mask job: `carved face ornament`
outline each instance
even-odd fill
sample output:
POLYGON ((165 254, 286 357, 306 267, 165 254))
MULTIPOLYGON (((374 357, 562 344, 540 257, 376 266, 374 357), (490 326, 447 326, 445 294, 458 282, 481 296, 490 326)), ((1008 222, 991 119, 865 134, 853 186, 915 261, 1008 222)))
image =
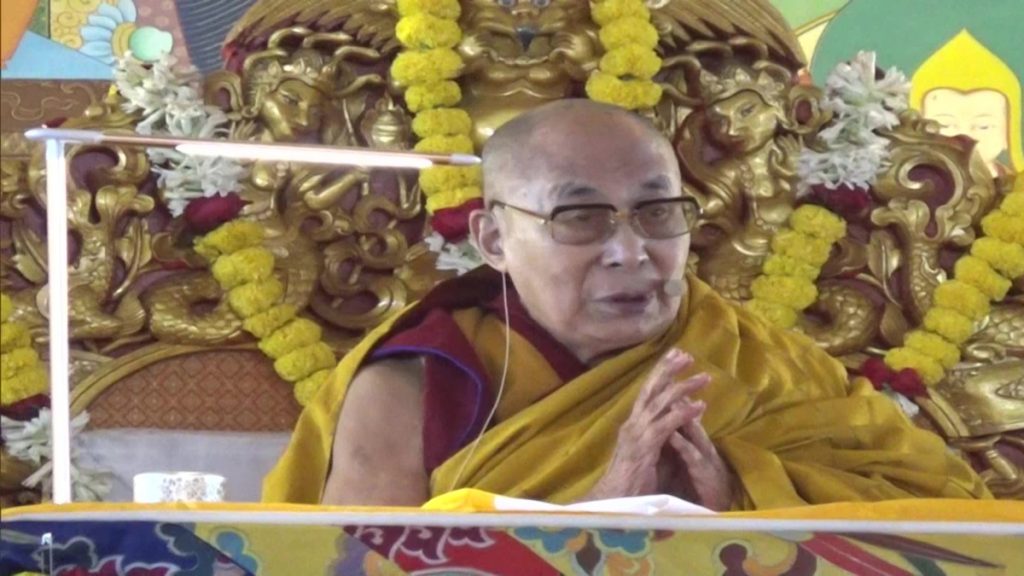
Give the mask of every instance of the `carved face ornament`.
POLYGON ((779 126, 780 120, 778 110, 764 101, 758 93, 751 90, 744 90, 712 105, 709 112, 711 135, 716 141, 725 147, 747 152, 759 149, 771 139, 779 126))
POLYGON ((266 97, 260 111, 260 116, 276 141, 298 141, 317 136, 322 123, 324 94, 319 90, 295 78, 286 78, 271 92, 266 97))
POLYGON ((595 29, 585 3, 566 0, 476 0, 467 7, 465 36, 459 50, 468 61, 481 58, 510 67, 526 68, 558 60, 580 63, 593 58, 596 51, 596 38, 592 33, 595 29))

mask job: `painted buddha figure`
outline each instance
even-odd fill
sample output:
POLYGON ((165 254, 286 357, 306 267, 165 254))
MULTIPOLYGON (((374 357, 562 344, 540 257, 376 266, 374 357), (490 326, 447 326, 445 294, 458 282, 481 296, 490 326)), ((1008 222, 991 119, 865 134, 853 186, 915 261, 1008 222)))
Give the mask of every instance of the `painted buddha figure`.
POLYGON ((1021 83, 1011 68, 995 54, 978 41, 969 31, 963 30, 929 58, 915 73, 912 80, 911 105, 920 111, 924 117, 938 122, 945 136, 966 135, 977 142, 977 149, 995 178, 1024 169, 1024 154, 1021 147, 1021 83))

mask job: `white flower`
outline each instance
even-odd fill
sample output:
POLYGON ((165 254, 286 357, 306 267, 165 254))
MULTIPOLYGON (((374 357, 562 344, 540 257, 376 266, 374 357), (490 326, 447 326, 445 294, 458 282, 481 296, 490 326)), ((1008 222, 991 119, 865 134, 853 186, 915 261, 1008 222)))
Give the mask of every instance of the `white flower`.
POLYGON ((870 52, 860 52, 851 62, 839 64, 827 78, 823 107, 833 112, 834 118, 831 125, 819 132, 818 137, 827 146, 824 152, 808 149, 802 150, 798 165, 801 193, 806 193, 811 186, 823 185, 830 189, 846 186, 865 188, 870 187, 875 181, 877 174, 890 166, 890 141, 878 134, 878 130, 891 128, 899 124, 899 114, 907 109, 907 98, 910 86, 905 76, 893 67, 876 79, 876 55, 870 52))
POLYGON ((829 76, 826 82, 826 89, 830 102, 841 112, 865 112, 876 111, 881 112, 880 118, 885 119, 892 118, 892 124, 896 123, 895 116, 892 112, 898 113, 906 109, 910 86, 905 76, 895 68, 891 68, 880 77, 876 79, 876 53, 861 51, 848 63, 840 63, 829 76))
MULTIPOLYGON (((0 430, 6 449, 11 456, 30 463, 39 469, 23 481, 23 485, 29 488, 40 486, 45 497, 49 497, 52 489, 52 460, 51 411, 47 408, 43 408, 36 417, 28 421, 19 421, 0 416, 0 430)), ((89 417, 88 412, 83 412, 71 420, 71 465, 72 487, 75 501, 98 501, 110 491, 110 473, 103 471, 80 466, 81 444, 78 436, 88 423, 89 417)))
POLYGON ((428 236, 424 240, 430 250, 438 255, 435 268, 442 271, 447 270, 454 270, 458 275, 462 275, 484 264, 483 260, 476 248, 467 239, 455 244, 447 242, 439 233, 435 232, 428 236))
POLYGON ((845 144, 832 148, 826 152, 819 152, 808 149, 803 150, 798 160, 798 172, 802 185, 806 187, 822 185, 829 189, 835 189, 845 185, 857 188, 869 188, 874 182, 878 172, 889 166, 889 154, 886 147, 875 145, 860 146, 845 144))
MULTIPOLYGON (((220 108, 204 104, 198 88, 199 76, 194 68, 179 68, 171 55, 165 55, 150 65, 145 65, 130 54, 119 60, 115 73, 115 81, 119 91, 125 99, 124 110, 129 113, 140 113, 143 118, 136 127, 137 132, 144 134, 169 134, 177 136, 197 138, 222 138, 230 134, 228 117, 220 108)), ((221 193, 237 192, 248 171, 236 160, 217 157, 190 157, 170 149, 149 149, 148 154, 170 212, 176 217, 181 215, 191 200, 221 193)))

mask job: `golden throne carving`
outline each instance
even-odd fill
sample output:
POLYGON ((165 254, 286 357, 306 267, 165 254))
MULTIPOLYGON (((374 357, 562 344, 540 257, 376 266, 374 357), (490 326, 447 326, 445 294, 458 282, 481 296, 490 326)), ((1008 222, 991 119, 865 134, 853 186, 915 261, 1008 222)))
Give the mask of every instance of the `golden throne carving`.
MULTIPOLYGON (((743 302, 769 253, 770 241, 798 204, 796 161, 801 146, 811 145, 830 116, 820 106, 821 90, 795 80, 806 62, 793 32, 766 0, 650 0, 665 65, 657 78, 665 90, 660 104, 644 112, 675 144, 687 189, 705 208, 693 241, 698 274, 726 296, 743 302)), ((164 210, 145 154, 135 149, 81 146, 72 151, 71 227, 78 247, 71 267, 74 409, 89 406, 97 423, 127 424, 102 408, 117 405, 118 388, 144 390, 147 367, 188 355, 260 358, 203 261, 190 249, 191 233, 164 210)), ((1010 179, 993 181, 969 144, 938 135, 937 127, 909 112, 884 136, 892 142, 893 162, 872 190, 871 204, 849 222, 849 231, 822 271, 818 300, 801 318, 798 327, 851 368, 899 344, 930 306, 932 291, 973 238, 979 221, 1011 186, 1010 179)), ((206 78, 206 99, 229 114, 232 137, 268 141, 304 141, 403 149, 412 147, 410 120, 400 89, 388 80, 388 67, 400 47, 394 37, 395 3, 391 0, 259 0, 225 39, 226 68, 206 78)), ((416 179, 403 174, 357 170, 329 171, 269 163, 255 166, 243 187, 244 217, 264 223, 288 300, 325 327, 329 343, 342 354, 359 336, 443 277, 423 241, 427 225, 416 179)), ((602 54, 587 3, 567 0, 462 1, 463 108, 473 117, 477 146, 506 119, 549 100, 583 95, 583 84, 602 54)), ((940 432, 975 465, 998 496, 1024 496, 1024 313, 1024 288, 1019 281, 967 345, 964 361, 921 402, 920 424, 940 432)), ((38 221, 45 205, 39 154, 4 164, 2 215, 5 221, 5 290, 14 295, 18 317, 43 337, 46 270, 38 221)), ((122 112, 114 92, 66 126, 131 131, 138 118, 122 112)), ((281 400, 272 407, 276 427, 287 429, 299 409, 281 400)), ((250 391, 267 390, 275 377, 265 370, 250 391)), ((5 487, 18 481, 5 471, 5 487)))

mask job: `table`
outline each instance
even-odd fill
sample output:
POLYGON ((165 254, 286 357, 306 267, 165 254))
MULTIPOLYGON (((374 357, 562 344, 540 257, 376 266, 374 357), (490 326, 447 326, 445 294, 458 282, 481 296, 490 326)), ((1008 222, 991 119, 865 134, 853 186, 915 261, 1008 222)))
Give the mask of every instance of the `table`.
POLYGON ((0 527, 0 575, 29 570, 43 572, 52 565, 58 575, 273 575, 528 574, 708 574, 738 576, 858 574, 883 575, 1024 574, 1024 503, 947 501, 936 500, 817 506, 785 510, 697 517, 663 517, 598 514, 425 512, 413 509, 351 508, 246 504, 96 504, 44 505, 4 510, 0 527), (39 543, 48 533, 53 545, 39 543))

